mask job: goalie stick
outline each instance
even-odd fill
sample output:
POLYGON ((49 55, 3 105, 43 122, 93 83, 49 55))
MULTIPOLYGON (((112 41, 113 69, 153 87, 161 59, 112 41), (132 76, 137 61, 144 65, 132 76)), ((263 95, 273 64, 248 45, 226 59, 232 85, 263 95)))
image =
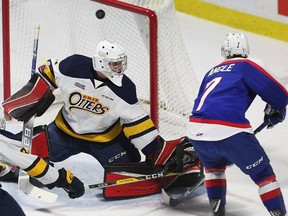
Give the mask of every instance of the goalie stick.
MULTIPOLYGON (((45 190, 39 188, 30 183, 30 179, 29 181, 30 176, 24 171, 23 170, 19 170, 18 185, 19 189, 26 194, 32 197, 48 202, 55 202, 58 196, 58 195, 45 190)), ((33 128, 35 116, 34 116, 28 121, 23 123, 22 142, 22 146, 24 151, 28 152, 30 155, 32 146, 33 131, 33 128)), ((38 24, 35 28, 34 33, 33 54, 31 75, 35 74, 37 56, 38 44, 39 35, 40 27, 38 24)))
POLYGON ((193 186, 187 188, 185 192, 181 195, 176 198, 174 198, 167 193, 162 187, 162 189, 161 193, 162 197, 164 203, 170 206, 175 207, 181 203, 184 200, 193 192, 200 186, 204 183, 205 179, 204 171, 202 165, 201 166, 200 173, 198 174, 198 178, 199 178, 193 186))
POLYGON ((85 189, 92 189, 97 188, 102 189, 108 187, 117 186, 127 184, 129 184, 146 180, 152 179, 165 178, 165 177, 181 175, 183 173, 175 172, 171 172, 165 168, 160 172, 156 173, 147 175, 143 175, 132 177, 127 178, 113 181, 99 183, 88 185, 85 186, 85 189))
POLYGON ((174 198, 168 195, 166 191, 163 188, 161 192, 161 193, 164 203, 170 206, 175 207, 181 203, 184 200, 193 192, 200 186, 204 183, 205 177, 204 175, 199 178, 199 180, 193 186, 188 188, 183 194, 176 198, 174 198))
POLYGON ((29 180, 30 176, 26 174, 24 176, 22 173, 21 178, 22 179, 18 179, 18 185, 21 191, 30 196, 46 202, 52 203, 56 201, 58 197, 58 195, 42 189, 31 184, 29 180))
MULTIPOLYGON (((201 171, 199 180, 191 187, 187 188, 187 189, 183 194, 176 198, 171 197, 163 188, 161 192, 161 193, 164 203, 170 206, 175 207, 181 203, 184 200, 201 185, 205 181, 205 177, 203 167, 201 167, 201 171)), ((267 126, 269 122, 267 122, 265 121, 254 130, 254 134, 256 134, 266 127, 267 126)))

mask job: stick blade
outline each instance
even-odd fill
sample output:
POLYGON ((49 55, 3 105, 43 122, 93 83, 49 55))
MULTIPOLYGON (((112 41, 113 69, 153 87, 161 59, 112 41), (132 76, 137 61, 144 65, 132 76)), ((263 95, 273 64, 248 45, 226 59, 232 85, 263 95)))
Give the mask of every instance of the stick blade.
POLYGON ((163 201, 164 203, 170 206, 171 197, 168 195, 166 191, 162 188, 161 192, 163 201))
POLYGON ((30 196, 39 200, 46 202, 52 203, 56 201, 58 197, 58 195, 54 193, 44 190, 35 186, 30 183, 29 179, 29 175, 19 175, 18 181, 18 185, 21 191, 30 196))
POLYGON ((204 182, 205 178, 204 174, 203 176, 200 177, 196 184, 191 187, 188 188, 183 194, 178 197, 174 198, 169 195, 168 194, 162 187, 161 195, 162 193, 162 196, 163 202, 168 205, 172 207, 176 207, 177 206, 184 200, 193 192, 204 182))

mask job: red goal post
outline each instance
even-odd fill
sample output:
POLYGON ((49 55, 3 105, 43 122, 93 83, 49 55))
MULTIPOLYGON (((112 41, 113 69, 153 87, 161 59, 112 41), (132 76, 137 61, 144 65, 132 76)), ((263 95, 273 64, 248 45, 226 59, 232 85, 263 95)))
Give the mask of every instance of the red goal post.
MULTIPOLYGON (((9 91, 11 84, 11 93, 15 92, 29 80, 30 73, 34 25, 40 25, 41 28, 39 42, 37 65, 49 58, 57 58, 61 59, 76 53, 90 56, 94 55, 98 42, 104 39, 112 40, 123 46, 128 56, 128 68, 125 73, 135 82, 137 89, 137 95, 140 102, 150 115, 154 122, 158 127, 162 136, 166 139, 172 139, 185 135, 185 129, 193 102, 198 90, 199 85, 183 40, 178 22, 173 0, 80 0, 2 0, 3 16, 9 16, 3 20, 3 42, 5 46, 3 51, 4 65, 4 90, 9 91), (104 18, 95 16, 98 10, 103 10, 105 14, 104 18), (4 41, 4 35, 8 39, 4 41)), ((7 91, 4 96, 7 97, 7 91)))
POLYGON ((154 11, 147 8, 145 8, 135 5, 120 1, 110 0, 92 0, 96 2, 97 2, 124 10, 126 10, 137 14, 141 14, 148 17, 149 19, 149 30, 150 38, 149 36, 150 60, 150 77, 153 77, 153 79, 150 79, 150 114, 151 118, 156 126, 158 127, 159 124, 158 119, 158 96, 157 92, 158 88, 158 79, 157 68, 158 64, 157 62, 158 58, 157 41, 157 16, 154 11))

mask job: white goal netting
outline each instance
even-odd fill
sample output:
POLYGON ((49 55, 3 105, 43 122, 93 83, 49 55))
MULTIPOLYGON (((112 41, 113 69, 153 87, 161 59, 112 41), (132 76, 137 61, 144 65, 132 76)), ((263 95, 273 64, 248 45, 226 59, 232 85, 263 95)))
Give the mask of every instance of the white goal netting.
MULTIPOLYGON (((37 65, 49 58, 57 58, 61 59, 76 53, 91 56, 95 54, 97 43, 105 38, 116 42, 124 47, 128 56, 128 67, 126 74, 136 83, 138 97, 146 110, 150 113, 150 81, 154 79, 150 75, 150 56, 149 39, 150 35, 149 20, 146 16, 88 0, 10 0, 10 6, 11 82, 11 94, 15 92, 29 80, 31 68, 34 26, 40 25, 40 35, 37 61, 37 65), (103 19, 97 18, 95 14, 100 9, 106 13, 103 19)), ((185 135, 185 128, 192 105, 198 89, 198 82, 183 42, 180 29, 178 24, 173 0, 123 0, 121 1, 153 10, 157 14, 158 24, 158 34, 152 38, 157 41, 158 55, 157 61, 158 65, 158 109, 157 107, 160 134, 166 139, 173 139, 185 135)))

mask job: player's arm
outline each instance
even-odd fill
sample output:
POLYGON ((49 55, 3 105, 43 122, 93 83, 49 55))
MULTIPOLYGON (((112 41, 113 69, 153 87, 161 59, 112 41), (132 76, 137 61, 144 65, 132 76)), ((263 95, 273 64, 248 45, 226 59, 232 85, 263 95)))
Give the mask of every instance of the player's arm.
POLYGON ((82 182, 76 177, 72 174, 70 170, 65 170, 64 168, 57 170, 45 162, 50 159, 50 142, 48 130, 46 125, 41 125, 34 128, 33 132, 33 136, 31 154, 38 156, 34 161, 28 168, 24 169, 30 175, 37 179, 46 186, 50 189, 57 187, 63 187, 68 194, 70 198, 78 198, 84 194, 84 187, 82 182))
POLYGON ((268 128, 272 128, 272 127, 280 122, 284 121, 286 114, 286 108, 288 101, 288 94, 286 89, 279 79, 272 75, 268 68, 262 61, 253 59, 253 61, 248 61, 245 66, 245 70, 242 70, 244 82, 251 88, 253 92, 260 96, 262 100, 266 102, 267 104, 264 110, 265 115, 264 116, 264 121, 268 123, 268 128))
MULTIPOLYGON (((7 131, 0 134, 0 149, 1 147, 0 156, 1 162, 6 164, 0 165, 1 170, 0 175, 5 173, 10 167, 6 165, 13 165, 19 167, 27 172, 31 176, 39 180, 42 184, 46 185, 50 189, 57 187, 61 187, 65 189, 68 193, 70 198, 76 198, 82 196, 84 193, 84 188, 83 183, 68 170, 62 169, 58 170, 51 166, 44 160, 38 156, 32 154, 28 154, 23 151, 19 148, 20 142, 17 134, 13 134, 7 131)), ((45 139, 41 138, 41 143, 45 141, 45 139)), ((40 137, 44 134, 40 133, 40 137)), ((37 128, 36 131, 40 131, 37 128)), ((40 139, 39 137, 36 139, 40 139)))
MULTIPOLYGON (((68 193, 69 197, 73 199, 76 198, 81 197, 84 193, 85 192, 84 185, 77 177, 73 175, 71 171, 69 170, 64 169, 64 168, 57 170, 45 161, 39 157, 36 157, 36 158, 30 166, 24 169, 29 175, 35 178, 45 185, 50 189, 52 189, 56 187, 62 188, 68 193)), ((26 156, 30 154, 26 154, 22 153, 26 156)))
POLYGON ((262 61, 253 59, 255 61, 248 61, 245 66, 245 67, 242 71, 244 83, 251 88, 253 92, 254 92, 261 97, 261 99, 270 105, 272 109, 279 110, 280 112, 286 108, 288 101, 288 96, 287 98, 288 93, 286 89, 282 83, 281 80, 271 73, 267 67, 262 61))

